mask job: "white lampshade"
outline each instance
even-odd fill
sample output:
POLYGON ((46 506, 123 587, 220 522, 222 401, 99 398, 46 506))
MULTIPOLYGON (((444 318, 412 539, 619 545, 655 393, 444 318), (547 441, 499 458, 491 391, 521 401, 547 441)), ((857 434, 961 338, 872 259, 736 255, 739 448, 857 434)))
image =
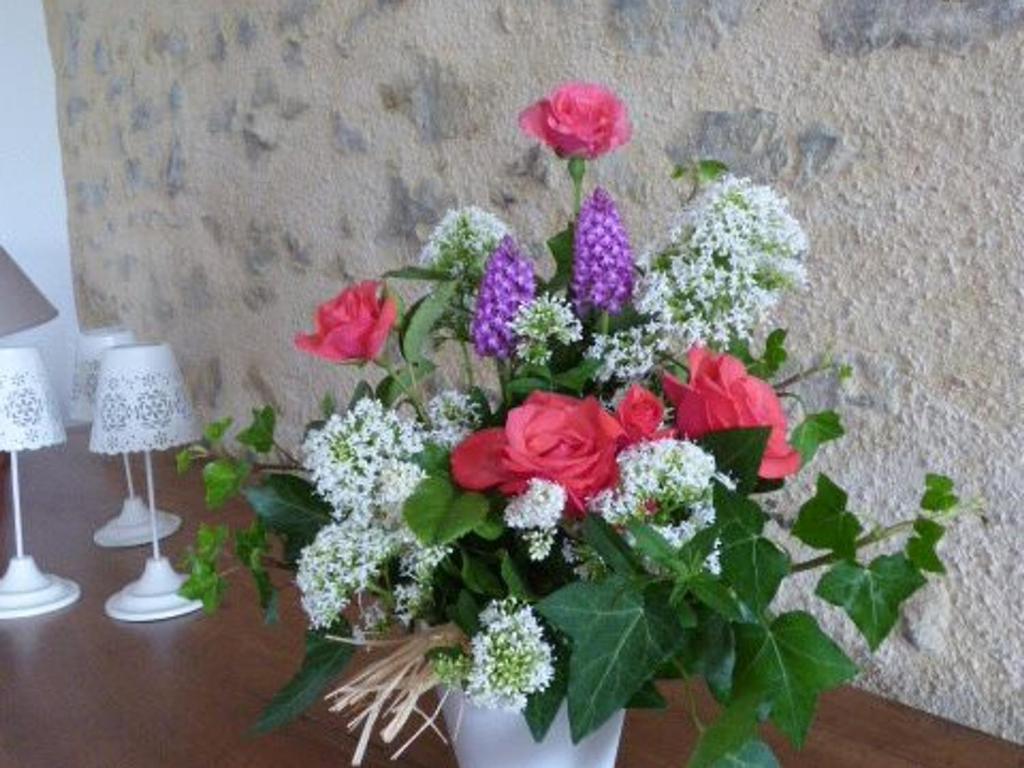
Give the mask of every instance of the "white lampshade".
POLYGON ((62 443, 66 440, 59 406, 37 349, 29 347, 0 348, 0 451, 18 451, 31 450, 62 443))
POLYGON ((91 422, 93 418, 93 408, 101 358, 104 352, 111 347, 134 344, 136 340, 132 331, 120 326, 113 326, 83 331, 78 341, 69 416, 74 420, 80 422, 91 422))
POLYGON ((110 348, 102 356, 98 379, 89 449, 96 453, 113 454, 141 451, 162 450, 193 442, 199 438, 199 432, 190 400, 172 350, 167 344, 137 344, 110 348))

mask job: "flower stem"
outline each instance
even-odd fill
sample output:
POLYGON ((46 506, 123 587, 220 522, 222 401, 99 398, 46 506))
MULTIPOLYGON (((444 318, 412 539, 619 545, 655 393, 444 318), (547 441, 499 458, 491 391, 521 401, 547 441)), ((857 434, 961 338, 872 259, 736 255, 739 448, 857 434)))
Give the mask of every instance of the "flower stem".
POLYGON ((416 379, 413 364, 408 364, 411 386, 406 386, 389 361, 385 361, 375 360, 374 362, 380 367, 385 370, 396 384, 408 398, 414 409, 421 420, 428 426, 430 426, 430 421, 419 390, 418 383, 416 379))
POLYGON ((574 201, 573 216, 574 220, 578 219, 582 200, 582 184, 586 169, 586 162, 584 158, 580 157, 571 157, 568 162, 568 172, 573 182, 574 192, 574 201))
POLYGON ((471 389, 475 386, 475 380, 473 367, 468 345, 466 341, 460 341, 463 365, 468 387, 471 389))
MULTIPOLYGON (((916 520, 906 520, 883 528, 878 528, 863 536, 855 542, 855 549, 857 550, 883 541, 905 532, 912 530, 916 520)), ((795 573, 810 570, 833 563, 840 559, 833 552, 795 564, 791 567, 790 572, 795 573)))

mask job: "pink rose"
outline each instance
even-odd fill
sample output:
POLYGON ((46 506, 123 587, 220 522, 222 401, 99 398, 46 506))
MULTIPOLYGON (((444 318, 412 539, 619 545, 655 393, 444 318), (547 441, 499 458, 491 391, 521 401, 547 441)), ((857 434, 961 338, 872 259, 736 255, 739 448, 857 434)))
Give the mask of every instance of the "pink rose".
POLYGON ((315 333, 297 335, 294 342, 299 349, 332 362, 363 362, 375 359, 383 347, 397 317, 397 304, 393 298, 381 295, 383 284, 375 281, 365 281, 346 289, 333 299, 319 306, 315 316, 315 333))
POLYGON ((578 157, 593 159, 629 142, 632 130, 625 106, 611 91, 601 85, 582 83, 567 83, 548 96, 527 108, 519 115, 519 125, 523 132, 545 143, 561 157, 578 157))
POLYGON ((617 420, 592 397, 581 400, 567 396, 544 392, 534 392, 522 405, 510 411, 504 427, 486 429, 472 435, 456 447, 451 456, 452 476, 462 488, 479 491, 496 487, 505 495, 517 495, 525 490, 530 479, 541 478, 560 484, 567 491, 569 512, 576 516, 581 516, 588 498, 618 482, 617 447, 624 434, 617 420))
POLYGON ((616 410, 616 416, 624 430, 627 444, 635 443, 670 436, 672 429, 662 429, 665 410, 662 401, 652 392, 637 384, 632 384, 616 410))
POLYGON ((787 442, 787 422, 780 401, 769 383, 748 374, 742 362, 727 354, 716 355, 703 347, 694 347, 688 352, 689 382, 685 385, 669 374, 664 375, 663 385, 666 396, 676 407, 677 428, 682 436, 695 440, 708 433, 740 428, 770 427, 771 431, 758 475, 765 479, 781 479, 798 471, 801 464, 800 454, 787 442))

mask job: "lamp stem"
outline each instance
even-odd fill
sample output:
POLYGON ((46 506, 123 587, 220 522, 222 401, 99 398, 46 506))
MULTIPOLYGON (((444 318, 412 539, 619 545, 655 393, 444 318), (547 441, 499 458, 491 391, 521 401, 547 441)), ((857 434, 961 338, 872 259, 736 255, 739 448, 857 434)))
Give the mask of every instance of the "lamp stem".
POLYGON ((20 485, 18 455, 17 451, 11 451, 12 487, 16 545, 16 556, 21 559, 24 555, 24 549, 22 529, 20 494, 20 485))
POLYGON ((135 491, 129 455, 126 453, 122 454, 126 474, 128 491, 129 491, 129 498, 135 498, 135 491))
POLYGON ((159 560, 161 556, 159 544, 155 503, 155 496, 151 455, 149 450, 145 450, 145 467, 150 515, 153 558, 159 560))

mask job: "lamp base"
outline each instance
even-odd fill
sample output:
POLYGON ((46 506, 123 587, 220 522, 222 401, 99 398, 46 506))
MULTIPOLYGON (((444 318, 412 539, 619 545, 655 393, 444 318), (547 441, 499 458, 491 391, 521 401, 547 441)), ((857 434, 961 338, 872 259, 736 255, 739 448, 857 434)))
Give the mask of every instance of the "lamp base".
MULTIPOLYGON (((110 520, 94 533, 93 538, 95 544, 102 547, 112 548, 131 547, 151 543, 152 536, 148 509, 140 497, 134 496, 125 499, 120 514, 110 520)), ((157 538, 162 539, 174 533, 181 525, 181 518, 175 515, 157 510, 157 538)))
POLYGON ((187 577, 175 572, 166 557, 155 558, 149 557, 147 561, 142 577, 129 584, 106 601, 105 608, 107 615, 114 619, 129 622, 147 622, 168 619, 193 612, 202 608, 202 602, 181 597, 177 592, 187 577))
POLYGON ((0 581, 0 620, 17 619, 49 613, 65 607, 77 601, 80 596, 80 587, 74 582, 64 578, 40 572, 32 556, 12 557, 5 574, 0 581))

